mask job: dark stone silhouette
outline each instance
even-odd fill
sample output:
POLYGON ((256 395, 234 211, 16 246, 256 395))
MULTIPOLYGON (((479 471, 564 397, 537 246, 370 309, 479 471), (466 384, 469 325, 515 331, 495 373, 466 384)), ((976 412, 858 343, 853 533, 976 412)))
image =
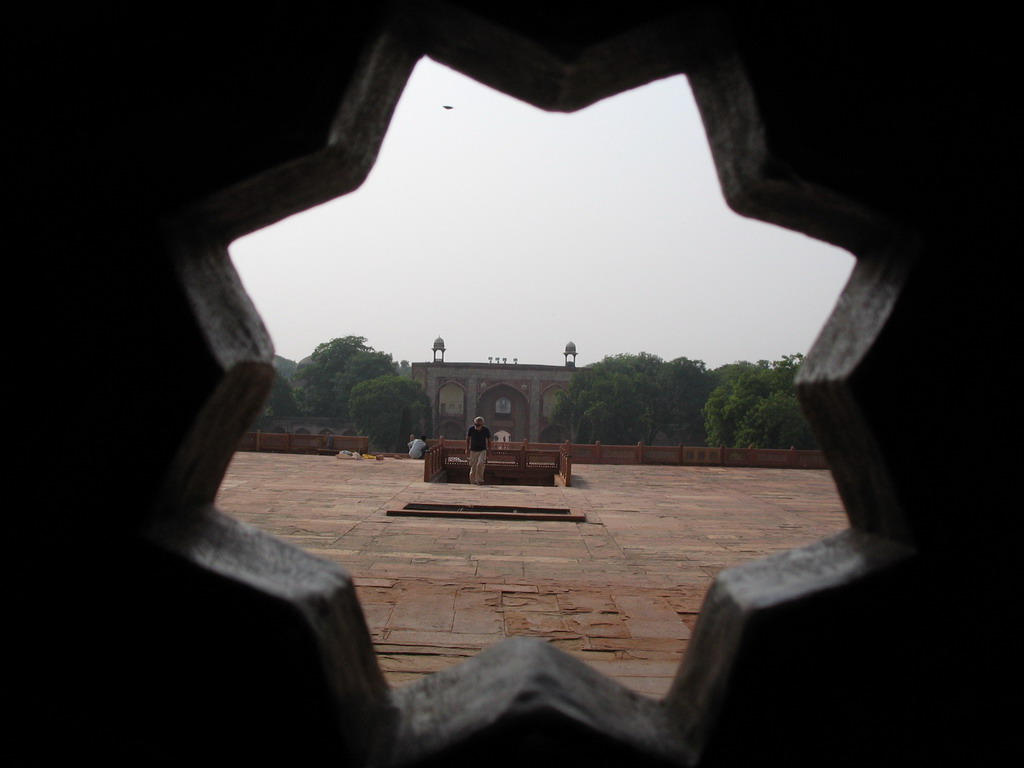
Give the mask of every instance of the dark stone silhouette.
POLYGON ((1015 664, 1007 618, 1020 599, 1008 586, 1012 500, 1006 458, 993 432, 1010 390, 992 374, 1011 360, 1008 268, 1019 252, 1016 218, 1019 111, 1007 22, 978 8, 896 15, 861 5, 629 3, 361 3, 216 15, 173 6, 142 15, 85 4, 10 11, 6 65, 11 275, 8 286, 35 300, 29 412, 68 419, 67 401, 82 431, 53 452, 50 428, 40 429, 12 474, 14 613, 8 617, 12 751, 29 763, 183 764, 199 755, 231 764, 476 765, 570 761, 575 765, 814 765, 983 764, 1009 742, 994 693, 1015 664), (831 540, 732 572, 713 588, 674 688, 662 703, 635 696, 551 647, 517 640, 397 692, 386 689, 350 579, 343 571, 222 516, 211 505, 235 446, 271 391, 272 346, 225 255, 231 239, 358 187, 368 173, 410 69, 425 54, 540 108, 570 111, 659 77, 686 72, 698 98, 725 195, 735 210, 844 246, 859 258, 851 281, 802 371, 799 393, 850 514, 851 530, 831 540), (967 424, 973 451, 950 443, 950 423, 967 424))

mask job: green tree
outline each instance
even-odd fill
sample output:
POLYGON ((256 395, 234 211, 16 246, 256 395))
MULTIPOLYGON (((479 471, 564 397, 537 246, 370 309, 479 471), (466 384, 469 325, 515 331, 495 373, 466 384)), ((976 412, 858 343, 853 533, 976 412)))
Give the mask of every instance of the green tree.
POLYGON ((713 378, 720 383, 710 394, 704 408, 706 434, 709 445, 735 446, 741 421, 748 411, 762 398, 767 396, 774 389, 770 377, 765 375, 771 366, 767 361, 760 361, 756 364, 745 361, 739 361, 725 366, 712 372, 713 378))
POLYGON ((300 366, 293 380, 298 403, 304 415, 317 416, 327 416, 350 421, 349 398, 352 388, 360 382, 392 373, 394 365, 390 355, 367 346, 365 337, 345 336, 317 346, 308 362, 300 366))
POLYGON ((264 411, 266 417, 293 417, 301 414, 291 385, 288 379, 278 374, 275 378, 271 393, 264 411))
POLYGON ((664 364, 659 373, 659 393, 663 401, 659 408, 661 414, 660 429, 675 442, 690 445, 705 445, 706 437, 703 409, 708 397, 715 386, 715 381, 703 361, 681 357, 664 364))
POLYGON ((722 386, 731 386, 739 376, 752 370, 769 367, 770 363, 765 360, 761 360, 756 363, 745 361, 738 361, 721 366, 715 369, 710 372, 715 388, 722 386))
POLYGON ((275 370, 278 376, 289 380, 293 378, 297 370, 297 364, 295 361, 276 355, 274 357, 274 364, 275 370))
POLYGON ((555 422, 569 430, 577 442, 600 441, 613 444, 627 444, 642 441, 651 445, 661 436, 675 440, 687 439, 697 444, 703 444, 703 423, 701 409, 713 382, 703 362, 681 358, 668 362, 655 355, 642 352, 636 355, 622 354, 608 357, 579 371, 566 392, 559 397, 554 416, 555 422))
POLYGON ((267 429, 271 420, 276 417, 291 417, 300 415, 300 410, 291 385, 289 371, 294 372, 295 363, 276 355, 274 360, 275 376, 271 391, 264 406, 263 410, 252 425, 252 429, 267 429))
POLYGON ((794 447, 803 449, 816 447, 816 443, 794 393, 790 392, 776 391, 758 402, 746 415, 742 421, 736 437, 736 444, 741 445, 755 445, 765 447, 783 448, 794 447))
POLYGON ((392 374, 388 374, 357 384, 352 388, 349 404, 352 419, 360 433, 367 435, 374 450, 390 452, 404 451, 410 432, 429 433, 430 402, 422 387, 412 380, 392 374))
POLYGON ((709 396, 704 409, 705 423, 709 444, 736 447, 744 447, 751 444, 765 448, 816 448, 816 443, 796 399, 794 381, 804 356, 797 354, 772 362, 761 360, 754 364, 742 360, 711 372, 720 383, 709 396))

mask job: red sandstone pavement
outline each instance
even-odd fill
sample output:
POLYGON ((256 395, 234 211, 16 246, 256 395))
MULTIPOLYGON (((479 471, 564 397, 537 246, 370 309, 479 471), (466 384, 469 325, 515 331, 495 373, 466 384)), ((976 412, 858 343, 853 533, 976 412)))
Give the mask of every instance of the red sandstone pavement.
POLYGON ((707 588, 721 569, 816 541, 848 527, 831 475, 827 471, 690 467, 575 465, 572 488, 423 484, 421 462, 404 459, 371 460, 261 453, 236 453, 222 485, 216 504, 225 512, 344 567, 353 576, 382 669, 395 686, 450 666, 511 635, 542 637, 640 693, 660 697, 668 690, 696 621, 707 588), (586 522, 405 517, 386 514, 413 501, 569 508, 585 512, 586 522))

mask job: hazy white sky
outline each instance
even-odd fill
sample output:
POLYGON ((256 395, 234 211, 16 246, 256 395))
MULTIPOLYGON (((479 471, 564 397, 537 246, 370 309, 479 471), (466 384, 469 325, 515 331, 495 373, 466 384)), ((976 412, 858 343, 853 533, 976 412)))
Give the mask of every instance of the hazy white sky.
POLYGON ((613 354, 647 352, 669 360, 683 355, 715 367, 738 360, 775 359, 809 349, 854 266, 849 253, 799 234, 738 216, 725 206, 689 83, 681 76, 652 83, 571 114, 547 113, 485 87, 426 58, 417 67, 399 103, 377 163, 359 190, 234 242, 229 252, 281 355, 296 361, 308 356, 319 343, 347 335, 365 336, 372 347, 411 362, 431 360, 433 339, 444 337, 449 363, 500 357, 524 363, 562 365, 565 343, 576 342, 579 367, 613 354))

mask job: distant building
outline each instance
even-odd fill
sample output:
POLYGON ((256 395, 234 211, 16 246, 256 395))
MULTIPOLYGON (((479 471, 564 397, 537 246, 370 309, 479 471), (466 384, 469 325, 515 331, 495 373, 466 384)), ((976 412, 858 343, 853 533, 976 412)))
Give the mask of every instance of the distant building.
POLYGON ((412 378, 423 386, 432 405, 433 437, 462 439, 474 417, 483 416, 491 431, 493 439, 501 441, 562 442, 570 436, 551 423, 558 393, 567 390, 575 371, 576 347, 571 341, 564 347, 565 366, 520 364, 516 358, 510 363, 504 358, 489 358, 488 362, 445 362, 445 341, 438 337, 433 344, 433 362, 412 363, 412 378))

